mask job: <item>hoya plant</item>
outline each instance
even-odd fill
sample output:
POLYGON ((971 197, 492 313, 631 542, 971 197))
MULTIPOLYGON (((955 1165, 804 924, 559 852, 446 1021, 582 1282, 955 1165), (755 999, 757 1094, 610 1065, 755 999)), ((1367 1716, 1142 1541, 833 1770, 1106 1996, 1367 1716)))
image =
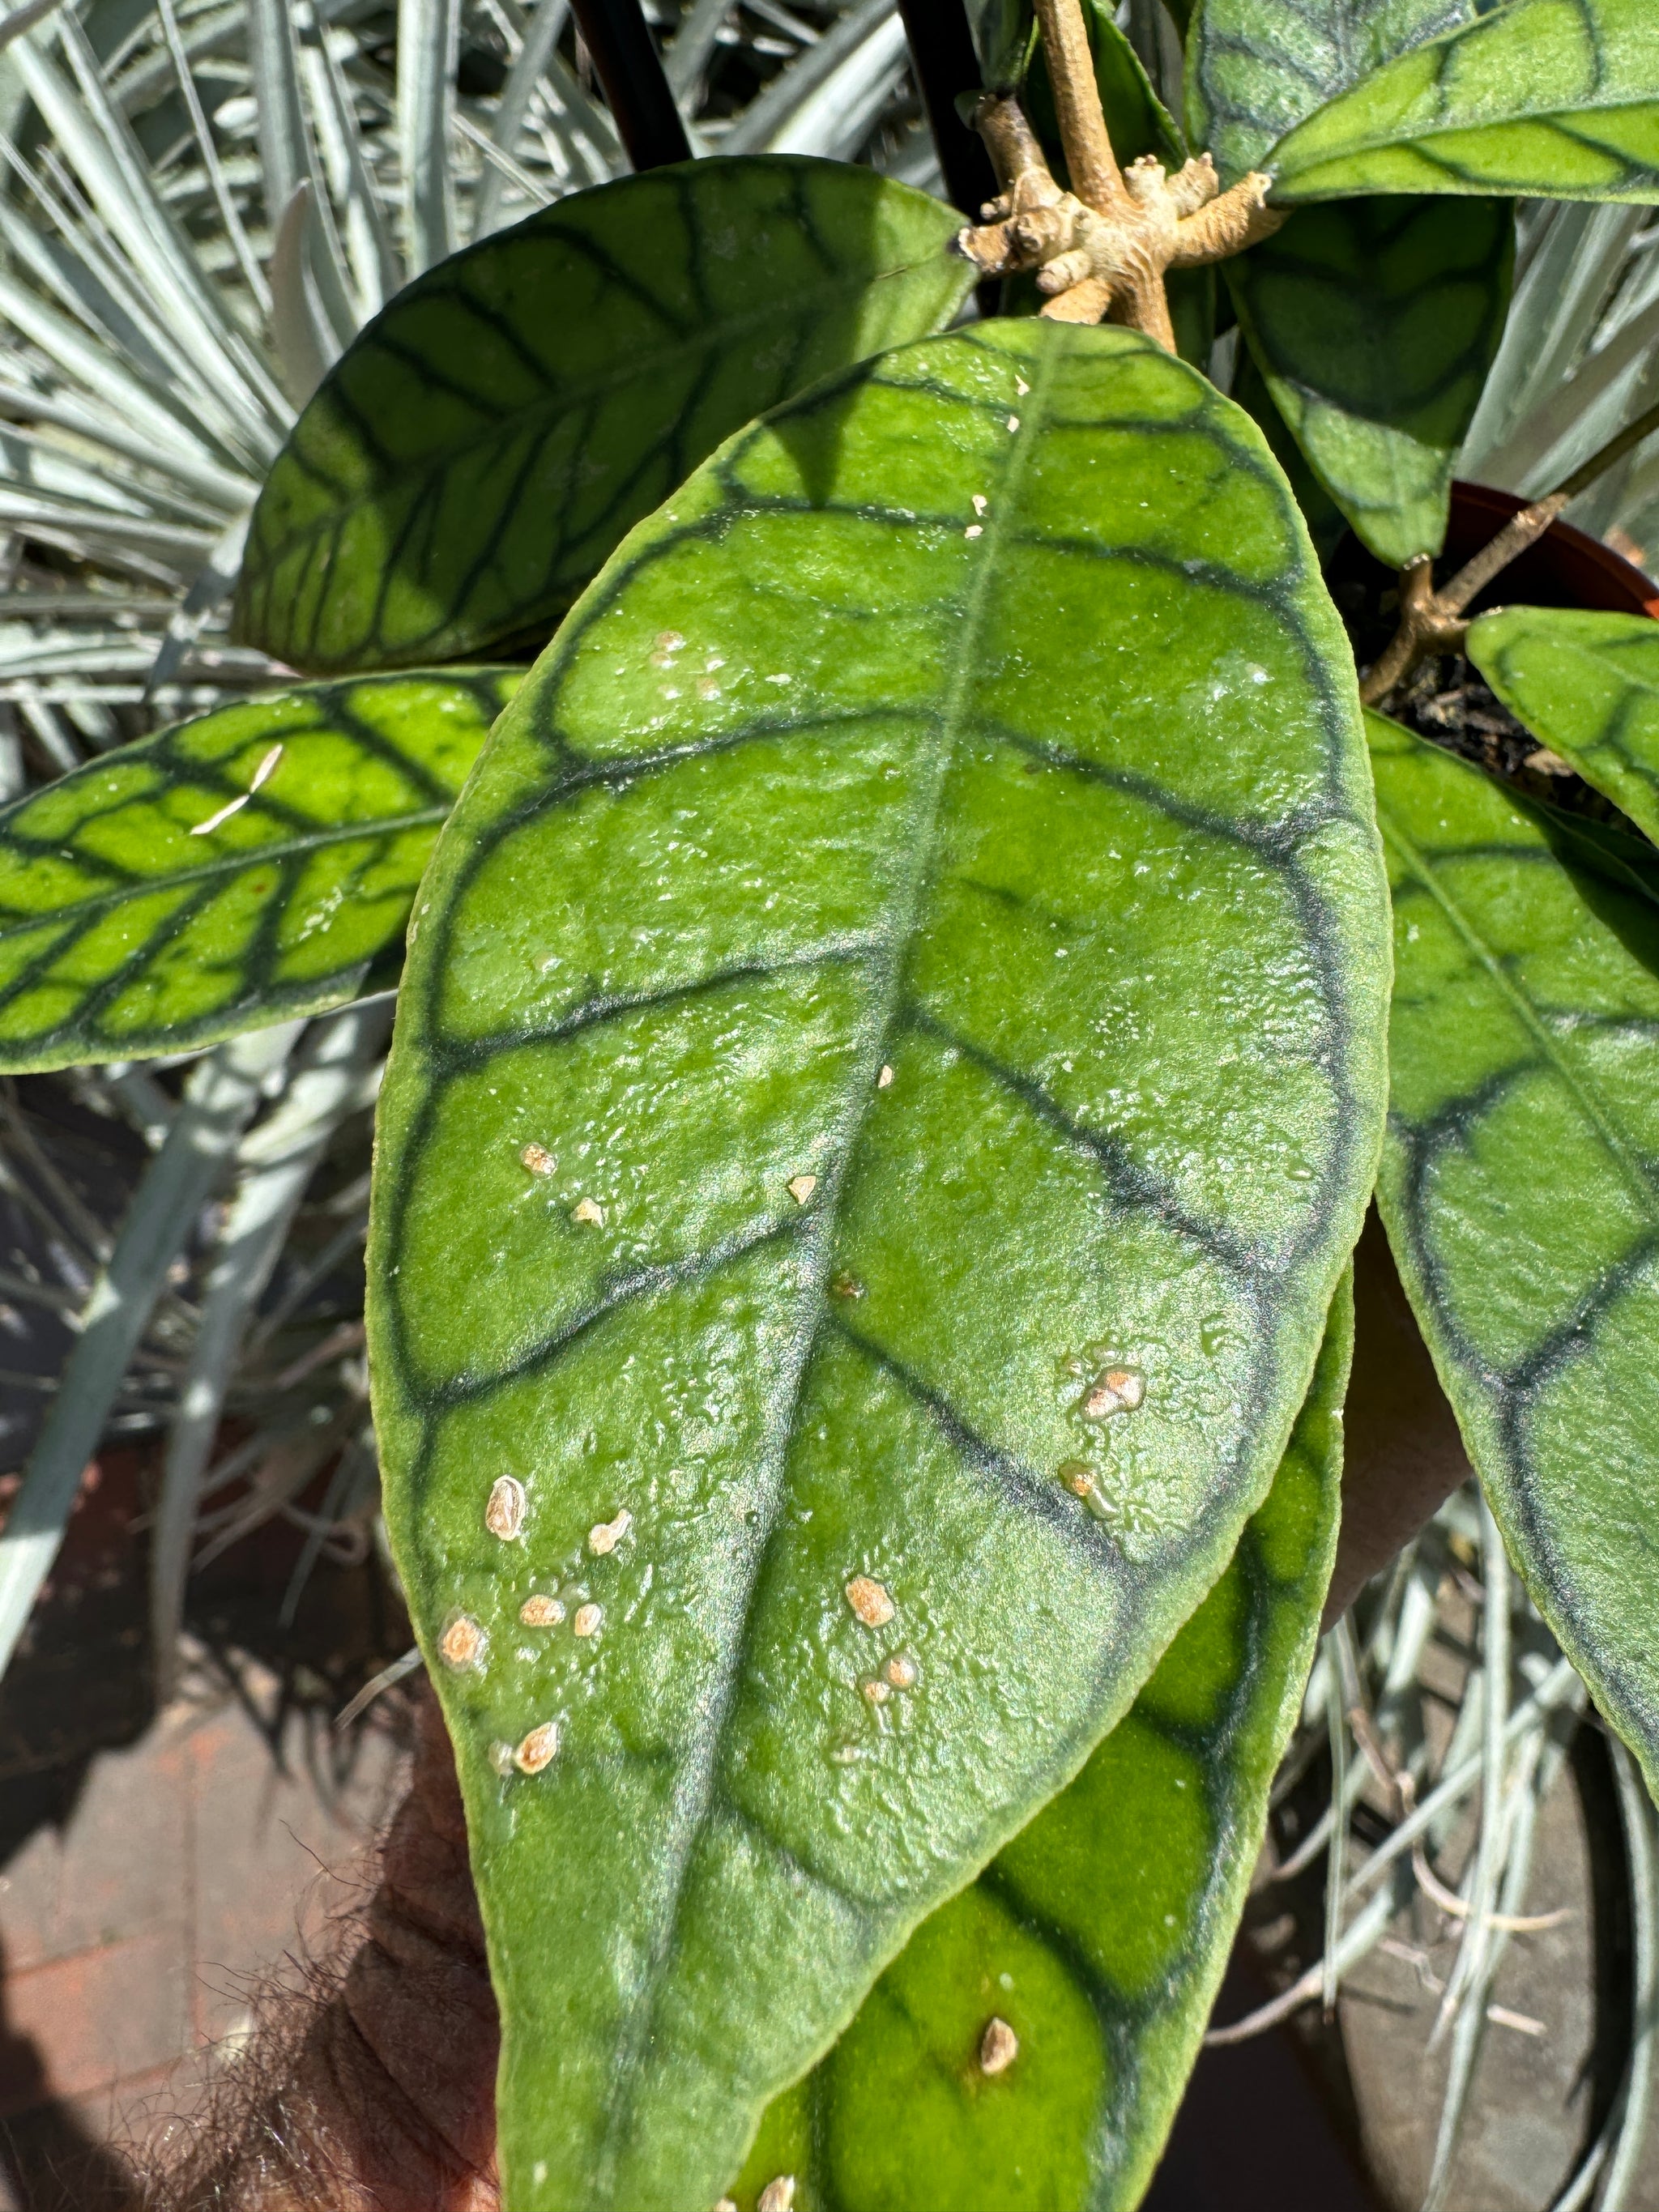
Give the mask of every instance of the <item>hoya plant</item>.
MULTIPOLYGON (((1659 27, 1648 0, 1203 0, 1185 21, 1183 127, 1100 0, 993 1, 972 27, 933 9, 918 55, 951 174, 972 177, 957 94, 994 166, 994 198, 963 211, 867 169, 769 154, 674 161, 573 196, 432 266, 396 295, 325 376, 263 485, 235 591, 239 636, 310 680, 119 747, 0 816, 0 1067, 23 1071, 182 1053, 398 990, 377 1135, 368 1322, 386 1518, 403 1584, 453 1740, 503 2027, 499 2156, 510 2212, 1133 2206, 1154 2168, 1215 1996, 1315 1648, 1337 1541, 1353 1249, 1371 1198, 1514 1564, 1609 1723, 1659 1782, 1659 632, 1644 617, 1476 603, 1589 477, 1582 471, 1450 577, 1441 565, 1453 465, 1505 326, 1517 197, 1659 204, 1659 27), (1386 716, 1425 660, 1461 655, 1601 808, 1553 806, 1386 716), (1321 568, 1345 532, 1397 576, 1360 661, 1321 568)), ((585 10, 624 137, 643 162, 674 152, 640 17, 585 10)), ((6 1637, 49 1561, 66 1501, 34 1483, 13 1510, 6 1637)), ((191 1093, 210 1188, 213 1133, 259 1079, 257 1037, 191 1093)))

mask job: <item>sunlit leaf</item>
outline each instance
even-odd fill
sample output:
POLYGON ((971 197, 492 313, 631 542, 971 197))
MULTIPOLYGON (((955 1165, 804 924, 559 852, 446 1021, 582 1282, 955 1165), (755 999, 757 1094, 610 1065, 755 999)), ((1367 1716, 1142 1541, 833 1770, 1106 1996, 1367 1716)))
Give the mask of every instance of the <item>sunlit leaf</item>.
POLYGON ((1319 479, 1371 551, 1391 567, 1439 549, 1444 538, 1454 463, 1504 331, 1513 260, 1513 216, 1506 201, 1440 202, 1375 197, 1297 210, 1277 235, 1225 265, 1242 329, 1261 365, 1276 405, 1319 479))
POLYGON ((1376 715, 1369 718, 1378 807, 1395 895, 1396 976, 1392 1016, 1390 1130, 1378 1194, 1395 1258, 1488 1498, 1534 1600, 1608 1717, 1659 1780, 1659 1652, 1652 1631, 1659 1595, 1659 861, 1642 842, 1528 805, 1460 760, 1376 715))
POLYGON ((0 812, 0 1070, 36 1069, 179 1051, 341 1003, 396 975, 412 896, 437 835, 493 721, 524 672, 483 667, 313 685, 225 708, 112 751, 0 812))
POLYGON ((1341 1415, 1352 1334, 1352 1291, 1340 1290, 1313 1385, 1267 1499, 1246 1527, 1232 1564, 1173 1644, 1134 1705, 1073 1781, 967 1889, 926 1921, 878 1984, 830 2057, 769 2111, 731 2199, 745 2212, 781 2174, 795 2179, 794 2212, 939 2212, 987 2205, 1003 2212, 1125 2212, 1139 2202, 1163 2146, 1219 1984, 1264 1832, 1269 1786, 1298 1711, 1334 1557, 1340 1497, 1341 1415))
POLYGON ((1659 201, 1659 15, 1650 0, 1511 0, 1377 70, 1301 123, 1273 148, 1268 160, 1279 201, 1308 201, 1376 192, 1529 194, 1560 199, 1659 201))
POLYGON ((1470 627, 1466 650, 1497 695, 1524 726, 1619 806, 1652 839, 1659 842, 1659 623, 1644 617, 1515 605, 1482 616, 1470 627))
POLYGON ((1269 150, 1293 125, 1385 62, 1476 15, 1479 0, 1204 0, 1188 28, 1187 41, 1187 123, 1194 144, 1211 149, 1225 184, 1263 165, 1269 150))
POLYGON ((505 2033, 499 2105, 507 2192, 517 2212, 712 2204, 770 2098, 820 2055, 908 1934, 1073 1777, 1227 1561, 1280 1461, 1372 1176, 1382 1108, 1387 919, 1348 647, 1286 488, 1252 424, 1194 372, 1132 333, 1022 320, 908 347, 834 380, 732 442, 618 550, 500 726, 426 878, 380 1128, 369 1309, 389 1517, 405 1584, 455 1737, 505 2033), (861 1685, 900 1662, 917 1677, 879 1717, 861 1685))
POLYGON ((666 167, 569 197, 434 267, 403 291, 346 351, 302 415, 257 505, 236 608, 238 634, 293 665, 322 672, 449 659, 509 639, 543 637, 629 528, 742 422, 827 372, 950 322, 971 286, 972 266, 946 250, 960 219, 949 207, 869 170, 775 155, 666 167))

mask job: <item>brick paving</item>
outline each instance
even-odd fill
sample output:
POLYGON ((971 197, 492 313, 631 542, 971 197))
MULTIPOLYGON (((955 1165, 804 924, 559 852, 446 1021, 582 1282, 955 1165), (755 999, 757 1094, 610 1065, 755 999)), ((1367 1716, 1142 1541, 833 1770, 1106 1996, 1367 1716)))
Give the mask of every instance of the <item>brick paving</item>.
POLYGON ((185 2124, 246 2033, 252 1989, 295 1959, 299 1944, 326 1945, 331 1918, 361 1893, 366 1852, 396 1789, 403 1756, 391 1725, 363 1724, 339 1773, 321 1714, 295 1711, 273 1722, 282 1692, 274 1675, 245 1671, 240 1698, 198 1686, 161 1714, 135 1744, 94 1755, 64 1818, 29 1832, 0 1871, 0 2212, 40 2212, 60 2203, 80 2212, 119 2198, 96 2153, 102 2142, 143 2142, 154 2126, 185 2124))

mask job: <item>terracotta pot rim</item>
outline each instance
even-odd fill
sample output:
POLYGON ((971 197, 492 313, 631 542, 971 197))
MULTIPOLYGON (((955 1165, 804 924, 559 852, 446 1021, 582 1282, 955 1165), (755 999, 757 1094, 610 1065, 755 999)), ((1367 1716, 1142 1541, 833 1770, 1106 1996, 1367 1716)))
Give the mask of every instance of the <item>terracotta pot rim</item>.
MULTIPOLYGON (((1567 522, 1557 520, 1538 541, 1531 557, 1556 556, 1550 562, 1562 585, 1589 611, 1638 613, 1659 620, 1659 584, 1602 541, 1567 522)), ((1499 525, 1528 503, 1522 496, 1494 487, 1459 479, 1451 485, 1452 518, 1492 515, 1499 525)))

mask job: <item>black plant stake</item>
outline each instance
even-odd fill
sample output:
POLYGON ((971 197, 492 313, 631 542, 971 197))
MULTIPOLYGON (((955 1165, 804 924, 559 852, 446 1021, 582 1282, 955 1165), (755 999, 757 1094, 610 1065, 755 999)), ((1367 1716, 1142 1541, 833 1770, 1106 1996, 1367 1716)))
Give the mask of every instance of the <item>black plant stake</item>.
POLYGON ((975 131, 963 120, 957 101, 979 94, 981 75, 962 0, 899 0, 918 83, 950 197, 971 221, 978 222, 983 204, 995 197, 998 187, 986 149, 975 131))
POLYGON ((573 10, 630 163, 636 172, 689 160, 691 151, 685 129, 641 9, 641 0, 573 0, 573 10))

